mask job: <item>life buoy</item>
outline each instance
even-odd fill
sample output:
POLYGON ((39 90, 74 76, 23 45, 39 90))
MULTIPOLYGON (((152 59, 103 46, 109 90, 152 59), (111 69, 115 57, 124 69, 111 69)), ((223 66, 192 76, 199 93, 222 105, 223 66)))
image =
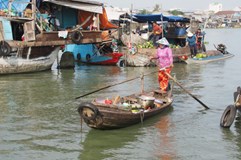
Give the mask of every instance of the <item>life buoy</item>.
POLYGON ((10 54, 11 50, 11 48, 9 44, 5 41, 1 41, 0 44, 0 55, 3 56, 8 56, 10 54))
POLYGON ((96 106, 91 103, 85 102, 83 103, 81 103, 78 108, 78 111, 81 117, 83 117, 84 120, 92 120, 96 119, 97 114, 98 116, 99 111, 96 106))
POLYGON ((76 44, 80 44, 81 38, 82 40, 83 35, 80 31, 76 31, 72 33, 71 37, 72 41, 76 44))
POLYGON ((87 54, 86 57, 86 61, 89 62, 90 62, 91 58, 90 54, 87 54))
POLYGON ((220 126, 225 128, 229 128, 232 124, 235 118, 237 110, 235 106, 233 105, 229 105, 224 111, 221 118, 220 122, 220 126))

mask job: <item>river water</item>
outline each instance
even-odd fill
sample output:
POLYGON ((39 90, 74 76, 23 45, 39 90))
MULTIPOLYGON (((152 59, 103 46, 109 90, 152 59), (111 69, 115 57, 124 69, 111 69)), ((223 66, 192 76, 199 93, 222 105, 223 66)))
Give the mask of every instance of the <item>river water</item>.
MULTIPOLYGON (((79 65, 73 70, 55 70, 37 73, 0 76, 0 85, 0 156, 0 160, 43 160, 80 160, 148 160, 167 160, 171 159, 180 160, 214 160, 219 159, 224 160, 228 159, 237 160, 241 158, 241 122, 236 120, 230 129, 224 129, 219 126, 221 116, 226 106, 233 103, 233 93, 240 84, 241 76, 241 62, 240 46, 241 29, 208 29, 205 41, 209 42, 206 49, 214 49, 213 44, 225 43, 229 52, 234 53, 235 57, 222 61, 201 65, 187 65, 183 63, 176 63, 172 73, 176 75, 178 81, 188 90, 212 109, 206 110, 194 99, 176 85, 174 89, 174 102, 172 108, 159 116, 154 117, 141 124, 122 129, 107 131, 101 131, 88 128, 84 123, 81 128, 79 115, 76 110, 78 102, 74 98, 102 87, 131 78, 139 76, 142 72, 147 73, 153 71, 157 68, 133 68, 129 67, 121 68, 114 66, 91 66, 79 65)), ((86 102, 98 96, 110 98, 117 95, 128 95, 133 93, 140 92, 140 79, 109 88, 83 98, 86 102)), ((145 76, 145 90, 157 87, 157 74, 145 76)))

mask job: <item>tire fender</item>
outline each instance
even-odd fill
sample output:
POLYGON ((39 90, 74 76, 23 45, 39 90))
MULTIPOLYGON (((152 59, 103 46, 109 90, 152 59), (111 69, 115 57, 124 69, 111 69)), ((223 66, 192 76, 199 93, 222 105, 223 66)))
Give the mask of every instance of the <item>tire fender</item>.
POLYGON ((122 59, 119 59, 118 63, 117 61, 117 66, 120 67, 125 67, 126 66, 125 61, 125 60, 121 58, 122 59))
POLYGON ((91 103, 85 102, 83 103, 81 103, 78 108, 78 111, 81 117, 84 117, 82 118, 88 120, 92 120, 96 119, 96 118, 99 113, 99 111, 96 106, 91 103), (86 107, 87 108, 90 109, 93 113, 90 117, 84 114, 83 111, 86 107))
POLYGON ((9 44, 5 41, 1 41, 0 44, 0 55, 5 56, 9 55, 11 51, 11 48, 9 44))
POLYGON ((86 57, 86 61, 89 62, 91 61, 91 57, 90 54, 87 54, 86 57))
POLYGON ((81 54, 79 52, 77 55, 77 60, 80 61, 81 61, 81 54))
POLYGON ((220 122, 220 126, 225 128, 229 128, 232 124, 236 116, 237 109, 236 108, 234 105, 229 105, 224 111, 221 118, 220 122))
POLYGON ((81 38, 82 40, 83 35, 80 31, 76 31, 72 33, 71 37, 72 41, 76 44, 80 44, 81 38))

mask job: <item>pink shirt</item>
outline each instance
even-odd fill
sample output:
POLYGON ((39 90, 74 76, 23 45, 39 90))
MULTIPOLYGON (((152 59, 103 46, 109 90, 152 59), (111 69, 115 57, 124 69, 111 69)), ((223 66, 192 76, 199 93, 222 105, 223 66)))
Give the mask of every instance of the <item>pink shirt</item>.
POLYGON ((167 47, 161 48, 159 47, 157 50, 156 57, 157 57, 159 62, 159 66, 162 68, 169 67, 172 63, 173 65, 173 57, 171 48, 167 47))

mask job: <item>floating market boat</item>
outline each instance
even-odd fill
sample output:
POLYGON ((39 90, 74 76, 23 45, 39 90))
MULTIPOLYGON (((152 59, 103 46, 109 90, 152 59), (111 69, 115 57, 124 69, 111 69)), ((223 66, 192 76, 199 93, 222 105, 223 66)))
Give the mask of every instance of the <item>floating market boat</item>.
POLYGON ((75 1, 68 1, 68 2, 53 0, 45 0, 36 2, 36 0, 28 1, 30 0, 3 0, 0 9, 0 74, 6 74, 21 73, 41 71, 51 69, 51 67, 54 62, 61 47, 67 44, 80 43, 94 43, 101 42, 101 31, 95 31, 81 30, 76 19, 80 10, 85 10, 92 13, 101 14, 102 12, 102 4, 97 2, 75 1), (94 6, 96 10, 92 10, 94 6))
POLYGON ((113 100, 107 99, 95 99, 91 102, 84 102, 79 105, 78 110, 81 117, 88 126, 92 128, 99 129, 114 129, 126 127, 142 122, 146 119, 157 115, 171 107, 173 101, 172 92, 172 85, 169 91, 164 93, 159 90, 155 90, 148 92, 122 97, 117 96, 113 100))
MULTIPOLYGON (((119 52, 117 45, 117 41, 113 38, 112 34, 117 31, 118 26, 115 25, 109 22, 108 19, 104 6, 102 10, 103 14, 99 15, 99 28, 102 30, 101 35, 102 42, 101 43, 79 44, 78 43, 74 44, 66 45, 64 53, 65 52, 70 52, 74 55, 74 59, 79 62, 88 64, 97 65, 116 65, 119 60, 123 55, 123 53, 119 52)), ((80 22, 83 23, 82 28, 84 29, 88 29, 92 22, 92 18, 88 17, 93 17, 93 13, 85 11, 80 11, 79 15, 80 14, 82 18, 80 18, 80 22)))
MULTIPOLYGON (((120 65, 118 66, 122 66, 126 63, 127 66, 138 67, 156 66, 156 63, 153 63, 153 61, 150 61, 150 57, 156 56, 157 49, 153 48, 138 48, 136 53, 132 54, 133 53, 128 53, 124 55, 126 57, 120 60, 118 64, 120 65)), ((177 48, 172 48, 174 62, 176 62, 180 61, 179 57, 182 56, 188 56, 192 53, 190 53, 190 49, 187 47, 181 47, 177 48)))
POLYGON ((219 44, 217 50, 209 50, 204 53, 199 53, 194 57, 182 56, 178 57, 186 63, 189 64, 205 64, 211 62, 218 61, 230 58, 234 56, 233 54, 229 53, 226 49, 225 45, 221 44, 219 44))
MULTIPOLYGON (((189 48, 185 47, 186 39, 186 27, 191 23, 190 19, 182 17, 176 16, 165 16, 162 14, 153 14, 149 15, 134 15, 133 20, 137 22, 140 27, 145 28, 142 26, 149 26, 144 30, 139 31, 138 30, 139 34, 131 29, 133 31, 126 34, 124 33, 121 38, 122 42, 129 48, 124 58, 126 60, 121 62, 125 62, 127 66, 135 66, 140 67, 147 66, 151 66, 156 65, 150 61, 150 56, 156 56, 156 49, 153 44, 150 44, 152 35, 152 22, 155 21, 162 25, 163 32, 162 37, 166 37, 172 47, 173 55, 173 62, 180 62, 179 56, 190 56, 191 54, 189 48), (141 35, 145 35, 145 39, 143 36, 141 35)), ((197 28, 191 26, 190 30, 194 30, 197 28)))
POLYGON ((96 44, 82 44, 78 45, 72 44, 74 45, 67 45, 65 49, 65 51, 64 55, 66 52, 70 52, 74 55, 74 59, 78 62, 94 65, 117 65, 117 64, 122 56, 123 56, 123 53, 117 51, 113 51, 110 47, 104 47, 100 49, 97 48, 96 44))

